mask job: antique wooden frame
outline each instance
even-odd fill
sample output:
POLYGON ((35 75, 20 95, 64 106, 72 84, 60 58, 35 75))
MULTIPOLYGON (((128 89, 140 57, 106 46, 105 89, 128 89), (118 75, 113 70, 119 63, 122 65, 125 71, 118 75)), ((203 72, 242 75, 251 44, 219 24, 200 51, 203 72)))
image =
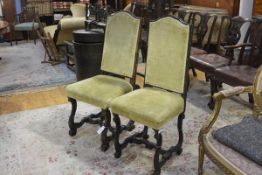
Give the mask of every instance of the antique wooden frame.
POLYGON ((230 89, 218 92, 213 97, 215 101, 215 106, 210 118, 208 120, 203 126, 200 131, 198 140, 199 142, 199 154, 198 171, 198 175, 202 175, 203 173, 203 167, 204 157, 205 155, 217 165, 225 174, 232 175, 245 175, 247 174, 226 159, 223 155, 218 152, 208 140, 208 135, 211 130, 212 127, 217 120, 221 107, 223 99, 224 99, 237 95, 244 93, 252 93, 254 98, 255 102, 253 109, 253 113, 255 117, 257 117, 261 114, 262 106, 262 101, 260 93, 262 92, 258 91, 258 89, 262 87, 260 87, 261 82, 260 78, 262 75, 262 67, 260 67, 257 72, 254 84, 253 86, 248 86, 246 87, 240 86, 230 89))

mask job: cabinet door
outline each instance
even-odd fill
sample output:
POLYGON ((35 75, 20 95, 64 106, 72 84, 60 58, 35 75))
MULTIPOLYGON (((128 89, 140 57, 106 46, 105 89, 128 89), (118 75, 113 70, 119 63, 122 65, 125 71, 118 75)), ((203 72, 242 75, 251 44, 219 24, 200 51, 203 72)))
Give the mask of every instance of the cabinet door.
POLYGON ((13 23, 15 20, 16 9, 15 8, 15 0, 3 0, 3 7, 4 5, 3 10, 4 20, 10 22, 8 23, 13 23))
POLYGON ((253 14, 256 15, 262 15, 262 1, 260 0, 254 0, 254 7, 253 14))

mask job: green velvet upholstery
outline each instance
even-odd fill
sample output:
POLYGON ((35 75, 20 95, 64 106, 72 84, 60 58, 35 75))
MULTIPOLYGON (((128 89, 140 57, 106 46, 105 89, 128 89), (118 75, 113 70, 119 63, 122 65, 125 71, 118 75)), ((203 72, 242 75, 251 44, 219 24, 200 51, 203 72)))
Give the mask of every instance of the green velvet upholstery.
POLYGON ((179 94, 169 92, 155 88, 145 88, 143 89, 139 89, 124 95, 115 99, 111 102, 111 106, 112 112, 128 118, 149 127, 156 129, 160 129, 163 125, 182 112, 184 108, 184 101, 181 95, 179 94))
POLYGON ((27 22, 23 23, 17 24, 15 26, 15 31, 31 31, 39 28, 39 24, 34 22, 27 22))
POLYGON ((129 82, 128 82, 123 79, 105 75, 99 75, 88 79, 77 82, 66 87, 66 93, 68 97, 94 105, 103 109, 104 109, 108 108, 109 104, 110 104, 111 100, 128 92, 132 91, 132 87, 129 82))
POLYGON ((140 19, 132 17, 129 13, 124 12, 120 12, 108 17, 107 22, 104 45, 103 56, 101 65, 101 69, 107 72, 113 73, 127 77, 133 77, 134 73, 134 67, 137 55, 138 47, 139 33, 140 23, 140 19))
POLYGON ((147 84, 180 93, 184 93, 184 85, 186 72, 187 55, 189 39, 189 25, 185 25, 171 17, 167 17, 150 23, 148 42, 148 49, 147 64, 145 82, 147 84))

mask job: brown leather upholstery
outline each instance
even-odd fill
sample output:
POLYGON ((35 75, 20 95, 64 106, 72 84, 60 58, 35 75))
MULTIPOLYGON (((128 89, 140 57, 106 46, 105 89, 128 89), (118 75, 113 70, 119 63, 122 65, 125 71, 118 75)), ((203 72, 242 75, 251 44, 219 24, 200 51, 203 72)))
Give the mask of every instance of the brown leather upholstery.
POLYGON ((252 85, 254 81, 257 68, 245 65, 234 65, 232 66, 227 66, 219 68, 217 68, 215 72, 215 76, 216 80, 220 81, 221 80, 225 83, 234 86, 243 85, 245 86, 252 85))
POLYGON ((190 65, 195 68, 200 70, 206 73, 210 73, 209 74, 213 73, 215 69, 220 67, 228 65, 229 59, 226 58, 218 55, 216 54, 211 54, 193 55, 191 53, 190 60, 190 65))
POLYGON ((207 52, 206 51, 195 47, 191 47, 191 55, 196 55, 207 54, 207 52))

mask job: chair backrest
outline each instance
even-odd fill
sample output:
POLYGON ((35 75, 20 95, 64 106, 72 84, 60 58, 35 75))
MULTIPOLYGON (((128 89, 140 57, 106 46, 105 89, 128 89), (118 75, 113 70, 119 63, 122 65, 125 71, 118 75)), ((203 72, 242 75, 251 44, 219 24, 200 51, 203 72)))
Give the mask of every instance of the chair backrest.
POLYGON ((133 78, 135 69, 134 69, 138 54, 138 45, 140 37, 141 25, 141 20, 132 16, 130 13, 122 11, 108 17, 107 22, 105 34, 104 46, 101 66, 101 70, 118 75, 125 77, 133 78))
POLYGON ((86 17, 87 13, 86 15, 86 5, 81 3, 74 3, 76 4, 72 4, 70 7, 70 11, 72 12, 73 17, 86 17))
POLYGON ((243 47, 240 52, 238 60, 239 64, 245 64, 249 65, 253 67, 258 67, 261 65, 262 61, 262 19, 253 19, 248 30, 244 40, 244 43, 247 43, 251 45, 250 47, 243 47))
POLYGON ((221 26, 227 25, 226 26, 225 28, 227 29, 225 35, 225 41, 227 45, 234 45, 238 43, 241 37, 241 29, 244 24, 246 24, 250 23, 250 19, 244 18, 240 16, 231 17, 229 16, 224 16, 222 20, 222 22, 221 26), (229 21, 229 25, 227 24, 228 22, 226 21, 229 21))
POLYGON ((147 64, 145 78, 145 84, 161 88, 179 93, 185 93, 185 83, 187 79, 188 74, 187 67, 187 61, 190 53, 190 42, 191 38, 190 31, 190 25, 184 23, 178 19, 171 17, 165 17, 158 20, 154 22, 150 22, 149 28, 148 47, 147 64))
POLYGON ((19 15, 18 17, 19 23, 27 22, 31 22, 35 20, 37 16, 37 14, 35 8, 36 7, 31 6, 28 6, 24 7, 22 11, 19 15))

